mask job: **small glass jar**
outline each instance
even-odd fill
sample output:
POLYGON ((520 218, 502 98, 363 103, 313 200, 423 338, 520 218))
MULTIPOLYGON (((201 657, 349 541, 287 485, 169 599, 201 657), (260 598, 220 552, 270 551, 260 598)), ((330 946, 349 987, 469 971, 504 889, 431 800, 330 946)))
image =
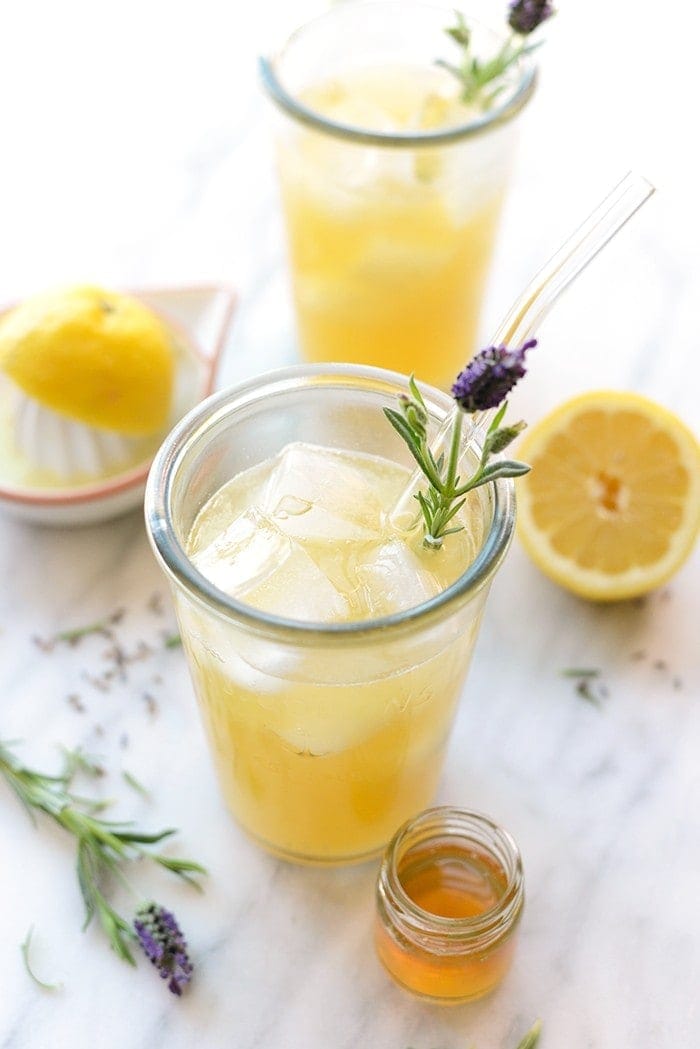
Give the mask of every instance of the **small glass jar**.
POLYGON ((524 884, 521 857, 513 837, 486 816, 451 807, 430 808, 401 826, 387 847, 378 876, 375 943, 379 959, 395 981, 405 989, 425 999, 444 1004, 457 1004, 481 997, 493 990, 508 970, 514 953, 516 931, 524 904, 524 884))

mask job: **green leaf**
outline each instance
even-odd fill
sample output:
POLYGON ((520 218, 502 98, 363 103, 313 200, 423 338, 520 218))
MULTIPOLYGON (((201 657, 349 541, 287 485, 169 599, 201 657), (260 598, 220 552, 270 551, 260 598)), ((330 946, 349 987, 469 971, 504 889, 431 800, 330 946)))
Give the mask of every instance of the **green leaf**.
MULTIPOLYGON (((454 517, 461 509, 464 505, 466 501, 466 497, 460 500, 451 507, 447 513, 444 519, 445 524, 454 518, 454 517)), ((464 529, 461 525, 459 530, 464 529)))
POLYGON ((498 429, 506 413, 508 402, 504 401, 489 426, 487 433, 490 434, 498 429))
POLYGON ((542 1029, 542 1021, 538 1019, 529 1031, 518 1044, 517 1049, 535 1049, 536 1045, 538 1044, 542 1029))
POLYGON ((419 404, 427 414, 427 409, 422 395, 418 387, 413 374, 409 377, 409 389, 413 397, 419 404))
POLYGON ((21 953, 26 971, 35 984, 44 990, 53 992, 62 988, 62 983, 49 983, 42 980, 37 976, 33 970, 29 957, 29 953, 33 931, 33 926, 31 926, 28 931, 25 939, 20 946, 21 953))
POLYGON ((412 451, 415 456, 417 448, 419 450, 419 443, 413 431, 405 418, 395 410, 385 407, 383 410, 392 425, 412 451))
POLYGON ((501 477, 512 478, 522 476, 530 472, 531 468, 529 465, 515 461, 507 460, 488 465, 483 471, 481 484, 501 477))
POLYGON ((470 42, 470 32, 465 20, 464 16, 460 11, 455 11, 456 25, 448 28, 444 31, 454 39, 457 44, 465 48, 469 46, 470 42))
POLYGON ((416 497, 420 504, 425 526, 425 530, 428 534, 433 532, 433 523, 435 510, 429 497, 430 493, 427 495, 420 491, 416 493, 416 497))
POLYGON ((136 792, 146 799, 150 799, 151 795, 147 788, 131 773, 127 769, 122 769, 122 777, 127 784, 136 792))
POLYGON ((98 913, 101 925, 109 940, 112 948, 120 959, 135 967, 135 960, 127 943, 136 937, 131 927, 107 902, 102 895, 97 893, 97 903, 98 913))
POLYGON ((204 876, 208 874, 207 869, 195 862, 182 859, 166 857, 160 854, 155 854, 152 858, 163 867, 180 877, 199 891, 203 891, 201 884, 192 875, 199 875, 204 876))
POLYGON ((95 913, 95 898, 94 885, 95 873, 93 867, 94 863, 90 848, 86 840, 80 840, 78 845, 77 860, 77 872, 79 885, 85 906, 86 916, 82 927, 84 931, 89 925, 95 913))
POLYGON ((177 833, 176 829, 172 828, 163 831, 152 833, 137 831, 128 831, 120 832, 118 836, 126 843, 154 844, 177 833))
POLYGON ((60 779, 68 786, 77 773, 81 772, 92 778, 102 778, 105 774, 104 767, 99 763, 98 759, 86 753, 79 747, 73 749, 61 747, 64 758, 64 769, 60 779))

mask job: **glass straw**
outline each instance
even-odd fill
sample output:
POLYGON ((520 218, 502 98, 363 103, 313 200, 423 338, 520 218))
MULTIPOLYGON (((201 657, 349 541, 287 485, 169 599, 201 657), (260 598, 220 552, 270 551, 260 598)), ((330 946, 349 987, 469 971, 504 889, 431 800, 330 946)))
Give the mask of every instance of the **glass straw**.
MULTIPOLYGON (((629 172, 613 189, 532 279, 513 305, 495 332, 491 345, 519 347, 534 334, 561 294, 655 191, 655 187, 640 174, 629 172)), ((390 514, 390 519, 394 526, 410 531, 421 517, 416 518, 414 495, 426 478, 417 468, 390 514), (405 517, 410 513, 410 525, 405 517)), ((470 417, 471 426, 464 436, 460 458, 470 451, 474 443, 481 443, 495 410, 475 413, 470 417)), ((456 405, 442 424, 431 447, 435 458, 451 433, 458 409, 456 405)))

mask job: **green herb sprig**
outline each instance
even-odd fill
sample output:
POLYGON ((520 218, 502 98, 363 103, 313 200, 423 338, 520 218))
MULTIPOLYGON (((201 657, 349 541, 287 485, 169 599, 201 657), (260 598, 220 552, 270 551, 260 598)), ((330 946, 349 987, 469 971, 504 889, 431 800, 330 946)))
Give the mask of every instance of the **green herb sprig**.
POLYGON ((446 29, 447 33, 461 49, 461 57, 458 65, 441 59, 437 63, 456 77, 461 85, 461 100, 466 104, 477 105, 484 110, 489 108, 506 86, 503 79, 507 71, 522 58, 538 48, 543 41, 530 42, 529 35, 554 13, 550 4, 544 0, 521 0, 511 5, 508 18, 511 33, 497 53, 488 59, 482 60, 472 52, 472 34, 462 13, 455 10, 456 24, 446 29))
POLYGON ((463 529, 462 525, 453 522, 465 503, 467 493, 480 486, 503 477, 517 477, 529 472, 529 466, 513 460, 490 461, 493 456, 503 451, 525 427, 524 421, 508 426, 502 426, 508 402, 502 404, 487 431, 478 467, 471 477, 463 481, 458 472, 461 449, 463 411, 457 410, 453 424, 448 455, 441 454, 436 459, 429 445, 427 431, 428 415, 424 400, 412 375, 409 382, 411 396, 403 395, 399 396, 399 411, 385 407, 384 412, 388 420, 406 444, 428 482, 427 489, 416 492, 424 525, 424 545, 436 549, 441 547, 444 538, 463 529))
POLYGON ((206 874, 206 870, 199 864, 189 860, 167 856, 152 848, 175 833, 174 828, 151 833, 143 832, 128 822, 107 821, 96 815, 104 806, 104 802, 83 798, 70 791, 70 782, 77 768, 86 771, 96 768, 81 754, 78 760, 67 760, 63 773, 54 776, 26 768, 13 753, 8 744, 0 741, 0 773, 35 822, 35 813, 42 812, 74 837, 76 844, 77 874, 86 912, 84 928, 96 917, 112 948, 119 957, 131 965, 136 964, 130 947, 136 938, 132 925, 112 907, 105 895, 104 885, 111 875, 124 882, 122 867, 132 861, 147 858, 200 889, 197 876, 206 874))

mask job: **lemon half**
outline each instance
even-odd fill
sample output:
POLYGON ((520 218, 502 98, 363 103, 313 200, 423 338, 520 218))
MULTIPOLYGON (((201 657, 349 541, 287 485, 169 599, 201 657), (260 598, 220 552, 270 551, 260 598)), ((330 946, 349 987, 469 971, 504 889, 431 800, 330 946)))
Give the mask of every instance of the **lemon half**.
POLYGON ((59 413, 86 424, 128 435, 147 435, 165 427, 168 421, 174 380, 174 357, 172 339, 165 325, 135 298, 86 285, 30 297, 0 320, 0 368, 29 396, 59 413))
POLYGON ((564 403, 526 433, 517 454, 532 467, 531 472, 518 483, 519 534, 526 551, 545 574, 574 593, 590 599, 609 601, 635 597, 666 583, 689 555, 700 529, 700 446, 691 431, 669 410, 638 394, 604 390, 587 393, 564 403))

